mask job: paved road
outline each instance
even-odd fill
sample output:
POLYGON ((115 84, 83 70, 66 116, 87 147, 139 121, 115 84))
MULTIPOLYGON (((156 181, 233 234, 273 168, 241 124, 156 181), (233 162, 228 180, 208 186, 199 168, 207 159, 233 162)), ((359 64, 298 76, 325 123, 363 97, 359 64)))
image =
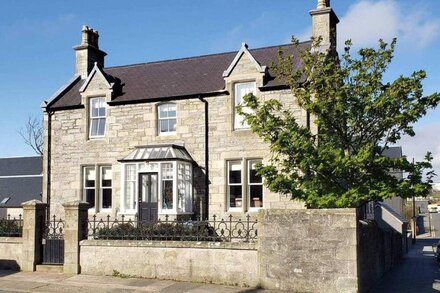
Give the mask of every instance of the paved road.
POLYGON ((275 292, 277 291, 262 290, 247 288, 243 288, 184 282, 178 282, 166 280, 148 279, 122 278, 107 276, 67 275, 56 273, 43 273, 35 272, 31 273, 7 271, 0 271, 0 292, 82 292, 91 292, 95 293, 108 292, 177 292, 199 293, 208 292, 216 293, 263 292, 275 292))
POLYGON ((440 292, 440 270, 435 261, 432 249, 432 245, 437 243, 439 239, 431 238, 426 235, 422 239, 418 239, 416 244, 413 246, 409 252, 399 264, 384 276, 380 283, 370 292, 373 293, 391 293, 395 292, 402 293, 419 293, 440 292))

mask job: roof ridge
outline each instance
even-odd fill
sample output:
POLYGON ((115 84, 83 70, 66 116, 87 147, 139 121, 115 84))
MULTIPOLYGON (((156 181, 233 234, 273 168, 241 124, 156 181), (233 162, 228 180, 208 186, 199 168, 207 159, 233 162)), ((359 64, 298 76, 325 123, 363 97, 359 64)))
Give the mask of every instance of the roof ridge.
MULTIPOLYGON (((224 55, 238 52, 238 50, 236 51, 232 51, 217 53, 201 55, 186 57, 177 58, 171 59, 161 60, 146 62, 121 65, 112 66, 103 68, 104 70, 111 69, 126 67, 143 66, 141 65, 153 64, 164 63, 168 62, 185 60, 192 59, 207 57, 224 55)), ((287 44, 282 44, 263 47, 251 49, 249 50, 250 52, 263 49, 267 49, 277 47, 281 47, 291 45, 293 44, 289 43, 287 44)), ((299 42, 299 45, 304 44, 312 42, 310 40, 308 41, 299 42)))
POLYGON ((5 159, 11 159, 26 158, 38 158, 43 156, 38 155, 34 155, 32 156, 14 156, 4 157, 0 157, 0 160, 5 159))

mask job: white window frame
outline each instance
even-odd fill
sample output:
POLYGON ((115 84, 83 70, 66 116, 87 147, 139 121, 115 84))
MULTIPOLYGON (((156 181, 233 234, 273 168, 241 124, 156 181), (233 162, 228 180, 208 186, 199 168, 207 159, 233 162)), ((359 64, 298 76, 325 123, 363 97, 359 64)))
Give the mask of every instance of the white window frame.
POLYGON ((157 130, 159 135, 171 135, 176 133, 177 127, 177 104, 175 103, 162 103, 157 106, 157 115, 158 119, 157 130), (169 108, 171 104, 173 106, 174 106, 176 115, 171 117, 170 116, 166 117, 161 117, 161 113, 160 108, 165 106, 169 108), (167 121, 168 123, 168 130, 170 126, 170 120, 172 120, 172 119, 176 120, 176 130, 164 132, 161 131, 161 122, 163 121, 167 121))
MULTIPOLYGON (((120 198, 120 203, 121 209, 124 213, 129 214, 134 214, 137 212, 138 198, 138 177, 137 179, 139 172, 139 164, 133 163, 124 163, 126 164, 122 164, 121 188, 121 192, 122 196, 120 198), (132 209, 127 209, 125 208, 126 188, 126 181, 127 183, 126 176, 126 166, 127 166, 132 164, 135 168, 135 173, 136 175, 134 180, 135 184, 134 185, 134 208, 132 209)), ((133 180, 130 181, 133 182, 133 180)))
MULTIPOLYGON (((105 97, 95 97, 89 99, 89 138, 101 138, 105 137, 107 124, 107 118, 106 120, 107 114, 107 109, 106 104, 105 97), (104 131, 103 135, 93 135, 92 132, 92 122, 93 120, 97 120, 99 121, 100 119, 104 119, 104 131), (102 100, 102 102, 104 106, 105 111, 105 115, 100 117, 99 113, 97 116, 93 116, 93 109, 92 105, 94 100, 102 100)), ((98 125, 99 127, 99 123, 98 121, 98 125)))
POLYGON ((99 184, 99 201, 100 211, 108 211, 112 210, 113 206, 113 170, 111 165, 101 165, 103 166, 99 166, 99 184), (109 208, 104 208, 103 205, 103 191, 107 189, 110 189, 111 193, 111 207, 109 208), (104 186, 102 185, 103 181, 103 169, 105 168, 109 168, 111 173, 111 184, 108 188, 108 186, 104 186))
POLYGON ((247 161, 247 191, 247 195, 248 207, 249 211, 256 211, 262 208, 264 208, 264 191, 263 178, 261 178, 261 183, 251 183, 250 180, 251 164, 253 163, 262 162, 262 159, 250 159, 248 160, 247 161), (261 186, 262 190, 262 206, 260 207, 251 207, 251 200, 250 193, 251 189, 249 188, 252 186, 261 186))
MULTIPOLYGON (((243 82, 235 83, 234 86, 234 129, 237 130, 249 129, 251 127, 246 123, 244 121, 244 117, 238 113, 237 108, 237 106, 241 104, 243 96, 239 95, 239 92, 238 87, 246 85, 252 85, 252 92, 255 96, 256 94, 256 83, 255 81, 252 81, 248 82, 243 82)), ((251 110, 245 107, 243 110, 244 112, 248 112, 251 110)))
POLYGON ((89 207, 89 211, 93 211, 92 212, 96 211, 96 203, 97 186, 96 181, 97 183, 97 177, 96 166, 88 165, 90 166, 83 166, 82 169, 82 175, 83 179, 82 188, 83 186, 82 193, 82 200, 85 202, 87 202, 86 193, 87 190, 93 190, 95 191, 94 196, 94 205, 89 207), (93 169, 95 172, 95 180, 94 178, 95 183, 94 187, 86 187, 86 179, 87 181, 86 174, 87 174, 86 169, 93 169))
POLYGON ((239 159, 241 160, 228 160, 227 163, 227 210, 230 211, 243 211, 245 205, 243 193, 244 187, 245 187, 243 183, 244 183, 243 160, 239 159), (242 206, 240 207, 231 207, 230 204, 230 186, 241 186, 242 188, 242 197, 241 195, 242 202, 242 206), (230 183, 230 167, 231 163, 239 163, 241 167, 241 178, 240 183, 230 183))

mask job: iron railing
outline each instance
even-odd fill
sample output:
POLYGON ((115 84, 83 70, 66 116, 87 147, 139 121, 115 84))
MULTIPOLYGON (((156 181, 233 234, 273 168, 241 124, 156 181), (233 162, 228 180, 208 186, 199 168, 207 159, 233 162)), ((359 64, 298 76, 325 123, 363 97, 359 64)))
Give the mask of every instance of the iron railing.
POLYGON ((9 215, 5 218, 0 219, 0 237, 21 237, 22 235, 23 221, 21 214, 17 217, 19 218, 13 217, 9 215))
POLYGON ((159 220, 151 222, 144 222, 138 221, 137 217, 126 220, 124 214, 118 219, 113 219, 109 216, 100 219, 95 215, 87 221, 88 235, 88 239, 119 240, 150 240, 173 241, 194 241, 229 242, 234 241, 253 242, 257 240, 258 236, 258 225, 257 220, 251 219, 250 215, 247 215, 244 220, 241 219, 235 220, 231 214, 227 220, 221 219, 214 215, 211 220, 188 220, 184 221, 174 220, 170 220, 167 214, 164 220, 159 220))
POLYGON ((54 215, 49 219, 48 220, 43 228, 43 239, 64 239, 64 229, 65 221, 55 215, 54 215))

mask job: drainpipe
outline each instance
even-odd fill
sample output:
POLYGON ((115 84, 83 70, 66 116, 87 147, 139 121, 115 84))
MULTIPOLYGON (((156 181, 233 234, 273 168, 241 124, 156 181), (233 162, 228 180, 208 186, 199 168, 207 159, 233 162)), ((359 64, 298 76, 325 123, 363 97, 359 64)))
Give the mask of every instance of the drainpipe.
POLYGON ((205 99, 200 96, 199 95, 199 100, 204 103, 205 107, 204 111, 205 117, 205 195, 205 203, 204 207, 206 212, 206 214, 202 210, 203 219, 208 220, 209 218, 209 164, 209 130, 208 103, 205 99))
POLYGON ((53 114, 53 112, 49 110, 47 113, 48 115, 48 130, 47 151, 47 176, 46 189, 47 187, 46 194, 47 205, 46 214, 47 220, 51 219, 50 218, 50 212, 51 192, 51 118, 53 114))

